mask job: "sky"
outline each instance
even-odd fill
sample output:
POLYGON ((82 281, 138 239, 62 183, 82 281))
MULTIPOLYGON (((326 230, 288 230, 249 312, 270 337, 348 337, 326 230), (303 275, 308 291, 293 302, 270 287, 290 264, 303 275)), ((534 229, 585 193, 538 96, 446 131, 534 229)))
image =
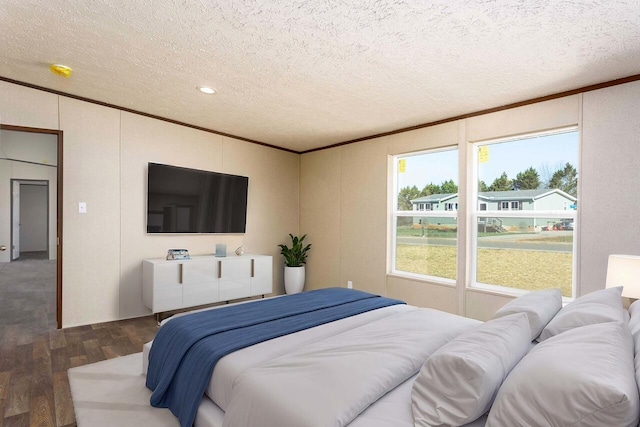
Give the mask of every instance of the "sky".
MULTIPOLYGON (((520 172, 532 167, 538 171, 542 182, 545 178, 543 171, 547 169, 550 174, 563 167, 568 162, 578 169, 578 131, 542 136, 520 140, 492 144, 488 145, 488 158, 486 162, 480 163, 478 171, 479 179, 484 181, 488 186, 505 171, 511 180, 520 172)), ((429 183, 439 184, 450 179, 458 184, 457 161, 457 149, 445 151, 433 152, 423 155, 400 157, 406 159, 405 172, 398 172, 398 188, 416 185, 420 190, 429 183)))

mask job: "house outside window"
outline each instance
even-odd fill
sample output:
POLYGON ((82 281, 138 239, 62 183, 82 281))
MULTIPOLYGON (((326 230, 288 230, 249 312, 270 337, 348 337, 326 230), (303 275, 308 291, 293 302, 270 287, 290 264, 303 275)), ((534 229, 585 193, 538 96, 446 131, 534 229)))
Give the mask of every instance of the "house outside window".
POLYGON ((536 289, 559 288, 566 299, 575 297, 576 246, 579 164, 579 135, 576 127, 506 138, 474 142, 466 167, 470 189, 462 182, 460 191, 470 197, 462 219, 469 224, 462 239, 469 246, 463 252, 466 269, 464 277, 457 278, 458 196, 458 148, 425 151, 392 156, 394 182, 391 189, 395 201, 391 215, 389 257, 391 274, 454 285, 467 287, 512 295, 518 295, 536 289), (438 174, 439 169, 449 171, 449 175, 438 174))
POLYGON ((577 191, 579 172, 578 152, 579 136, 576 127, 506 139, 478 142, 474 144, 473 171, 479 184, 475 189, 476 198, 471 214, 477 227, 472 228, 470 239, 471 250, 469 287, 518 295, 526 291, 549 288, 561 288, 563 297, 570 298, 575 297, 575 261, 577 228, 573 227, 577 216, 577 191))
POLYGON ((455 285, 457 262, 457 211, 453 208, 457 206, 457 197, 458 153, 457 149, 447 148, 393 156, 394 172, 393 196, 395 201, 392 218, 392 232, 390 252, 391 262, 391 273, 407 277, 426 278, 432 281, 455 285))

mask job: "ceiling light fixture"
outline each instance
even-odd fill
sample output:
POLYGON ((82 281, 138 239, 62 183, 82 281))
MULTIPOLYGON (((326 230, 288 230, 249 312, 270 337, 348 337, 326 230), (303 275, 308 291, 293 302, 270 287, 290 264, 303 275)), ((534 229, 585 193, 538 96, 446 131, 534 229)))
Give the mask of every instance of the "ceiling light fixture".
POLYGON ((197 86, 197 89, 201 92, 207 94, 215 94, 216 92, 216 90, 210 87, 206 86, 197 86))
POLYGON ((59 64, 51 64, 49 68, 52 73, 65 78, 69 78, 71 75, 73 70, 69 67, 65 65, 59 64))

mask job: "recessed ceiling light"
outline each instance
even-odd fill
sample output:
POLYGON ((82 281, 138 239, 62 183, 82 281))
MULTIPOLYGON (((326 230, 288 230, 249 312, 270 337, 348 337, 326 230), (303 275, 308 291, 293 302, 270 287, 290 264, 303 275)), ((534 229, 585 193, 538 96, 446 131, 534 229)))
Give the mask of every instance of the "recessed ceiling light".
POLYGON ((49 68, 51 72, 59 76, 66 77, 64 78, 68 78, 70 77, 72 73, 72 69, 69 67, 65 65, 59 64, 51 64, 49 68))
POLYGON ((216 90, 210 87, 206 86, 197 86, 197 89, 201 92, 207 94, 212 94, 216 93, 216 90))

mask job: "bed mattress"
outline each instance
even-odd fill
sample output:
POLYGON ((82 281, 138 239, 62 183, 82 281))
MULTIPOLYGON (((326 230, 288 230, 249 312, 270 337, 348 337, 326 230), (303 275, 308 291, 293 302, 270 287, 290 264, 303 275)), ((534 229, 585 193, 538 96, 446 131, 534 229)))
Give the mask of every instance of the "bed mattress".
MULTIPOLYGON (((396 305, 365 313, 271 340, 237 351, 222 358, 216 366, 199 409, 195 422, 196 427, 220 427, 234 395, 234 386, 239 378, 249 370, 273 363, 305 348, 375 322, 399 314, 425 310, 443 315, 444 323, 436 322, 432 327, 439 328, 467 329, 480 322, 451 314, 404 305, 396 305)), ((412 377, 378 400, 351 422, 350 426, 372 427, 413 425, 413 417, 411 411, 411 387, 414 379, 412 377)), ((143 361, 145 373, 150 343, 145 345, 143 361)))
MULTIPOLYGON (((411 390, 416 377, 413 376, 395 389, 388 393, 368 408, 349 424, 349 427, 414 427, 414 421, 411 408, 411 390)), ((193 427, 223 427, 224 412, 207 397, 206 396, 202 401, 193 427)), ((486 420, 486 414, 472 423, 466 425, 463 427, 481 427, 485 426, 486 420)))

